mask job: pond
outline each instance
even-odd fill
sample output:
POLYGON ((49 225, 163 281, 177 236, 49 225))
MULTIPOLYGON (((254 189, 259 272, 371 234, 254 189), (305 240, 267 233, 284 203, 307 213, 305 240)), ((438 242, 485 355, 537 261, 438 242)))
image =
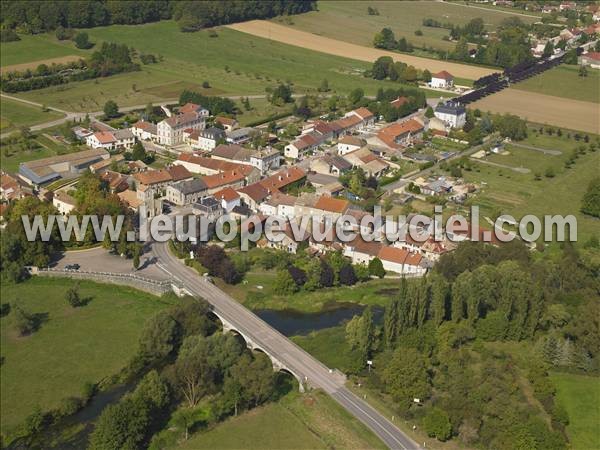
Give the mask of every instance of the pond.
MULTIPOLYGON (((265 309, 253 310, 255 314, 285 336, 306 335, 312 332, 341 325, 345 322, 350 320, 355 315, 361 315, 366 306, 353 303, 336 303, 319 312, 313 313, 305 313, 290 309, 282 310, 265 309)), ((379 323, 383 320, 384 308, 377 306, 373 307, 374 322, 379 323)))

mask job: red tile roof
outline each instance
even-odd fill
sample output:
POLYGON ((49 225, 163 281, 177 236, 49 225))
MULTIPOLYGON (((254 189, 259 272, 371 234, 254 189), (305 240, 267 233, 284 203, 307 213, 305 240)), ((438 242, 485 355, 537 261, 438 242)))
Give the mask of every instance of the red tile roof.
POLYGON ((377 256, 379 259, 399 264, 404 264, 409 254, 407 250, 389 246, 382 246, 377 256))
POLYGON ((186 104, 182 106, 178 109, 180 114, 193 112, 193 113, 197 112, 197 110, 203 108, 199 105, 194 103, 186 103, 186 104))
POLYGON ((258 182, 264 187, 271 192, 273 192, 298 181, 302 179, 306 176, 306 172, 302 169, 298 167, 290 167, 289 169, 285 169, 280 171, 273 175, 258 182))
POLYGON ((321 196, 317 201, 314 208, 325 211, 337 213, 343 213, 349 208, 350 202, 346 200, 334 198, 327 196, 321 196))
POLYGON ((225 117, 219 116, 215 118, 215 122, 218 123, 220 123, 224 125, 233 126, 237 123, 237 120, 236 119, 225 117))
POLYGON ((390 105, 395 108, 399 108, 403 105, 409 102, 409 100, 408 98, 404 96, 401 96, 396 99, 390 102, 390 105))
POLYGON ((114 142, 116 142, 116 139, 112 132, 106 131, 100 131, 95 133, 94 134, 94 135, 98 141, 102 144, 108 144, 114 142))
POLYGON ((592 59, 598 61, 600 61, 600 52, 588 52, 587 54, 581 55, 587 58, 592 59))
POLYGON ((362 118, 362 120, 366 120, 371 118, 375 116, 374 115, 371 111, 364 107, 361 107, 353 111, 355 114, 362 118))
POLYGON ((240 165, 239 167, 233 170, 228 170, 221 173, 202 177, 202 179, 206 184, 208 189, 224 186, 232 185, 244 180, 252 171, 254 167, 240 165))
POLYGON ((227 187, 213 194, 214 198, 220 200, 225 200, 226 202, 230 202, 240 198, 239 194, 233 189, 231 187, 227 187))
POLYGON ((168 182, 172 180, 170 173, 166 170, 162 169, 160 170, 150 170, 134 174, 134 177, 139 184, 146 185, 150 185, 168 182))
POLYGON ((240 164, 228 161, 199 156, 193 154, 183 153, 179 155, 178 160, 195 164, 205 168, 217 171, 234 170, 244 166, 240 164))
POLYGON ((444 70, 442 71, 432 75, 432 78, 438 78, 448 80, 453 80, 454 78, 455 77, 448 72, 444 70))
POLYGON ((173 181, 178 181, 190 178, 193 176, 189 171, 188 169, 181 165, 174 165, 170 167, 167 170, 171 177, 173 181))
POLYGON ((263 186, 258 182, 245 186, 237 191, 246 195, 256 202, 261 202, 269 196, 269 191, 263 186))

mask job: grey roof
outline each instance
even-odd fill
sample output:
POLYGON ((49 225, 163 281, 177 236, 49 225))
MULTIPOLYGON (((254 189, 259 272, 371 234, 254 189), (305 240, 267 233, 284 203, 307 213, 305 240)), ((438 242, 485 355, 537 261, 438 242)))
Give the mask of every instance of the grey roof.
POLYGON ((352 164, 348 161, 342 157, 337 155, 331 156, 332 155, 327 155, 323 157, 324 161, 340 170, 348 170, 352 169, 352 164))
POLYGON ((172 185, 173 189, 180 191, 184 195, 188 195, 197 193, 206 190, 207 188, 206 184, 201 179, 197 178, 196 179, 184 181, 181 181, 172 185))
POLYGON ((460 115, 466 113, 465 105, 457 102, 453 102, 449 101, 436 107, 435 112, 456 115, 460 115))
POLYGON ((250 217, 253 213, 252 210, 248 207, 244 205, 236 205, 232 210, 233 213, 250 217))
POLYGON ((244 137, 248 135, 253 129, 254 128, 247 127, 243 127, 245 128, 236 129, 231 131, 227 133, 227 138, 232 140, 236 140, 244 137))
POLYGON ((316 173, 308 173, 307 179, 311 184, 320 185, 322 186, 337 182, 339 180, 336 176, 324 174, 316 173))
POLYGON ((205 138, 207 138, 215 140, 225 137, 225 133, 222 129, 215 127, 210 127, 210 128, 203 130, 199 132, 199 135, 205 138))
POLYGON ((130 139, 134 138, 134 136, 130 129, 121 129, 114 131, 113 134, 115 138, 121 140, 126 139, 130 139))

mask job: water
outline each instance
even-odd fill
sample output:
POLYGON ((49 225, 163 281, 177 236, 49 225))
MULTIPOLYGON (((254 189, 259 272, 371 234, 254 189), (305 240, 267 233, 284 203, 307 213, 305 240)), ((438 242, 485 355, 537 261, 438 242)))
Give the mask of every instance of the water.
MULTIPOLYGON (((353 315, 361 315, 366 306, 350 303, 337 303, 323 311, 312 313, 305 313, 292 309, 282 310, 262 309, 253 311, 255 314, 280 332, 285 336, 306 335, 312 332, 341 325, 353 318, 353 315)), ((373 314, 375 322, 378 323, 382 320, 384 311, 382 307, 373 307, 373 314)))

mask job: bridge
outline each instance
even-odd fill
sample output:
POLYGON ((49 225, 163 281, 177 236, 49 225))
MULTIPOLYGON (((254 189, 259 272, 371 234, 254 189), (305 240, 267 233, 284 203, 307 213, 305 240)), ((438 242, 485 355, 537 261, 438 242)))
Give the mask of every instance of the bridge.
POLYGON ((351 414, 361 421, 369 428, 391 449, 419 449, 418 445, 389 420, 345 387, 346 378, 344 374, 330 369, 291 341, 206 279, 199 277, 197 272, 181 263, 175 256, 171 254, 166 243, 152 243, 152 251, 158 260, 157 265, 175 281, 183 286, 192 295, 204 298, 211 306, 212 311, 222 323, 224 330, 238 333, 245 341, 249 348, 264 352, 271 360, 275 369, 289 372, 299 381, 300 389, 311 388, 319 388, 327 393, 351 414))

